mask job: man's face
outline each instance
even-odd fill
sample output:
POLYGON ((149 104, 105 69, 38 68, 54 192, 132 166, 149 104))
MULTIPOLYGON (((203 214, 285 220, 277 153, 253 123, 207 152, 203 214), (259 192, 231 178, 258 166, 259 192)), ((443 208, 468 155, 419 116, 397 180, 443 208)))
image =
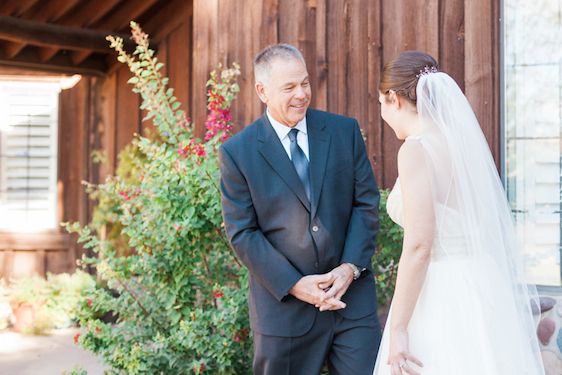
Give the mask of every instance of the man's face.
POLYGON ((267 106, 272 117, 279 122, 290 127, 293 127, 304 118, 311 99, 311 92, 308 74, 305 64, 301 61, 295 58, 285 59, 287 60, 276 59, 271 63, 269 75, 265 82, 256 82, 256 90, 260 98, 267 106))

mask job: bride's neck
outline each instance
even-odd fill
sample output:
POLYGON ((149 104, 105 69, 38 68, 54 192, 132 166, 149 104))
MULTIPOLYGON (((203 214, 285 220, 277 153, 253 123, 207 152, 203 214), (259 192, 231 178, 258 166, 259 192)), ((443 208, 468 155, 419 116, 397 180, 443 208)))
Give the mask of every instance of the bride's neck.
POLYGON ((405 128, 405 135, 407 136, 411 136, 421 134, 422 130, 421 122, 417 113, 418 112, 411 112, 407 114, 405 118, 405 122, 407 125, 405 128))

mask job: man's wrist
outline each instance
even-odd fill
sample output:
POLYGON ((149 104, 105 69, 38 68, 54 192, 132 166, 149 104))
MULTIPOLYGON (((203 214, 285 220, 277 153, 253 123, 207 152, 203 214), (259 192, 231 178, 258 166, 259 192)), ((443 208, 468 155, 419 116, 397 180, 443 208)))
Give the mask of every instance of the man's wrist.
POLYGON ((346 265, 352 270, 353 274, 353 280, 357 280, 360 276, 361 274, 361 270, 355 265, 351 263, 343 263, 346 265))

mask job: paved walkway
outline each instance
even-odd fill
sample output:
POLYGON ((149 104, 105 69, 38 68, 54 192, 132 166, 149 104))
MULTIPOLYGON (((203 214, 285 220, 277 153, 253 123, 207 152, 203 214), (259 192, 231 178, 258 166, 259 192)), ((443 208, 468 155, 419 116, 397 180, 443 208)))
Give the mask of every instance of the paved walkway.
POLYGON ((64 371, 69 371, 78 365, 87 370, 89 375, 103 375, 103 367, 99 360, 92 354, 74 344, 73 337, 80 330, 73 328, 53 331, 51 335, 45 336, 31 336, 23 335, 9 331, 0 331, 0 375, 59 375, 64 371))

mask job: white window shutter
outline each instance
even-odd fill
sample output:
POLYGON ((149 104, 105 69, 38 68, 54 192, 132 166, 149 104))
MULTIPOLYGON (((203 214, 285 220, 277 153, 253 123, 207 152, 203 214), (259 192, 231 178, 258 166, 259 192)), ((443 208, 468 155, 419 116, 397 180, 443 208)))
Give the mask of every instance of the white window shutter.
POLYGON ((58 99, 60 88, 59 83, 45 82, 0 82, 0 230, 28 231, 56 228, 56 202, 57 194, 56 187, 58 138, 57 140, 58 117, 58 99))

